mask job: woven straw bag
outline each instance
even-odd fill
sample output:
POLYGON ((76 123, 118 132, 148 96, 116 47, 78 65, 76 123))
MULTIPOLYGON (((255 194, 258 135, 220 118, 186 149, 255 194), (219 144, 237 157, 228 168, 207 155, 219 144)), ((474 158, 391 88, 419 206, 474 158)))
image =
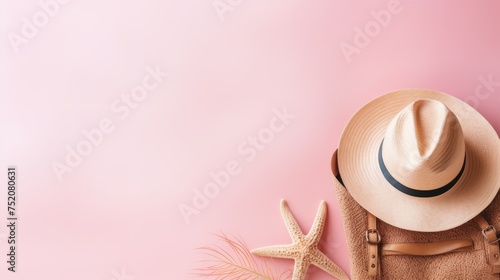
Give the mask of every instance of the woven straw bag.
POLYGON ((479 215, 472 220, 460 226, 450 230, 439 232, 420 232, 404 230, 385 223, 377 219, 360 206, 350 195, 343 185, 337 166, 337 152, 332 157, 332 170, 335 178, 334 183, 344 224, 351 269, 351 278, 355 280, 370 279, 474 279, 498 279, 500 272, 500 248, 495 228, 500 229, 500 199, 498 194, 491 204, 479 215))

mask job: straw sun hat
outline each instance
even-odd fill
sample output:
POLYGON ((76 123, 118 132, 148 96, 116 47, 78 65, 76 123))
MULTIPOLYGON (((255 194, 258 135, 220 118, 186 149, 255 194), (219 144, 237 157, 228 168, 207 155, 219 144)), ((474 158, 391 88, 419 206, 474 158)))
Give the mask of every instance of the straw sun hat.
POLYGON ((344 183, 351 196, 365 209, 388 224, 404 229, 425 232, 433 232, 451 229, 467 222, 484 210, 494 199, 500 187, 500 141, 495 131, 485 118, 466 103, 452 96, 436 91, 417 89, 408 89, 390 93, 373 100, 360 109, 348 123, 341 137, 338 152, 338 167, 344 183))

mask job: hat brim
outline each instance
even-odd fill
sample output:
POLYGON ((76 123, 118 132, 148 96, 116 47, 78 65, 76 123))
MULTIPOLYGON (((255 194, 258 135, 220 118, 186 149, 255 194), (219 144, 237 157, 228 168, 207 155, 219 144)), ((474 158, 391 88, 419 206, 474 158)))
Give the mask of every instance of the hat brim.
POLYGON ((338 167, 344 183, 351 196, 365 209, 386 223, 404 229, 423 232, 435 232, 451 229, 461 225, 475 217, 487 207, 495 197, 500 187, 500 140, 494 129, 483 116, 465 102, 452 96, 437 91, 418 89, 407 89, 389 93, 374 100, 364 106, 351 118, 342 134, 338 150, 338 167), (378 151, 388 125, 397 113, 409 104, 419 99, 433 99, 442 102, 457 116, 464 134, 467 160, 463 175, 453 188, 444 194, 435 197, 423 198, 415 197, 402 193, 386 181, 378 164, 378 151))

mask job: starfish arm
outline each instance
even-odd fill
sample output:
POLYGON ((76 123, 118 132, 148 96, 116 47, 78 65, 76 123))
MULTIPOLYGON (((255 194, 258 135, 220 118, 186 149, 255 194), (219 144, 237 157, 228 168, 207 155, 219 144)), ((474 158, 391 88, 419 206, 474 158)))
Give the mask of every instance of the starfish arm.
POLYGON ((272 245, 274 246, 269 246, 258 248, 251 250, 251 253, 255 255, 266 257, 280 258, 293 259, 295 258, 297 254, 296 253, 297 251, 293 245, 272 245))
POLYGON ((321 251, 317 250, 312 255, 311 263, 320 268, 331 275, 341 280, 349 280, 349 278, 345 272, 341 269, 323 253, 321 251))
POLYGON ((308 234, 307 235, 308 238, 311 238, 311 243, 314 244, 318 244, 321 238, 326 219, 327 212, 326 203, 325 201, 321 201, 320 205, 317 212, 314 222, 308 234))
POLYGON ((306 276, 308 268, 311 262, 304 260, 304 258, 296 258, 295 261, 293 275, 292 280, 304 280, 306 276))
POLYGON ((281 200, 281 213, 286 227, 294 243, 297 241, 304 239, 304 235, 296 221, 287 204, 285 200, 281 200))

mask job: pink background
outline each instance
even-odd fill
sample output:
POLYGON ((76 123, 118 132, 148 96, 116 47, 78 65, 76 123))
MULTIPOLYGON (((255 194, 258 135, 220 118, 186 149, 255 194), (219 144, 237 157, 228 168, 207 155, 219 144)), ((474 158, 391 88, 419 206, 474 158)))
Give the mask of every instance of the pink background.
MULTIPOLYGON (((0 279, 119 279, 123 271, 137 279, 195 279, 188 274, 201 257, 194 248, 220 242, 212 233, 240 236, 251 248, 291 242, 279 213, 279 200, 285 198, 303 229, 308 231, 321 200, 327 201, 329 214, 321 246, 330 258, 348 272, 349 266, 341 219, 333 187, 329 163, 345 124, 353 113, 366 102, 390 90, 412 87, 431 88, 449 93, 474 105, 500 132, 500 51, 498 1, 369 1, 250 1, 220 0, 232 9, 219 16, 211 1, 69 1, 57 9, 37 30, 15 48, 9 39, 14 33, 21 37, 25 17, 30 21, 43 10, 38 1, 1 1, 0 114, 0 174, 10 165, 18 166, 18 273, 7 272, 6 262, 6 189, 0 190, 0 279), (209 205, 186 223, 179 211, 179 204, 192 204, 193 189, 201 189, 212 180, 208 173, 223 170, 232 159, 240 164, 241 173, 231 177, 230 183, 209 201, 209 205), (52 166, 53 162, 64 163, 68 146, 74 148, 85 139, 81 131, 94 129, 107 117, 115 126, 78 166, 58 180, 52 166), (285 108, 296 117, 252 158, 237 151, 240 144, 269 126, 274 111, 285 108), (110 107, 120 96, 129 94, 148 75, 147 66, 170 74, 122 119, 110 107), (396 10, 382 26, 374 21, 374 14, 389 6, 396 10), (354 41, 356 29, 367 27, 372 36, 361 45, 354 41), (358 52, 346 57, 339 46, 343 43, 358 47, 358 52), (480 79, 494 81, 487 88, 480 79)), ((310 269, 310 279, 332 279, 318 269, 310 269)), ((280 269, 291 269, 292 261, 278 261, 280 269)))

